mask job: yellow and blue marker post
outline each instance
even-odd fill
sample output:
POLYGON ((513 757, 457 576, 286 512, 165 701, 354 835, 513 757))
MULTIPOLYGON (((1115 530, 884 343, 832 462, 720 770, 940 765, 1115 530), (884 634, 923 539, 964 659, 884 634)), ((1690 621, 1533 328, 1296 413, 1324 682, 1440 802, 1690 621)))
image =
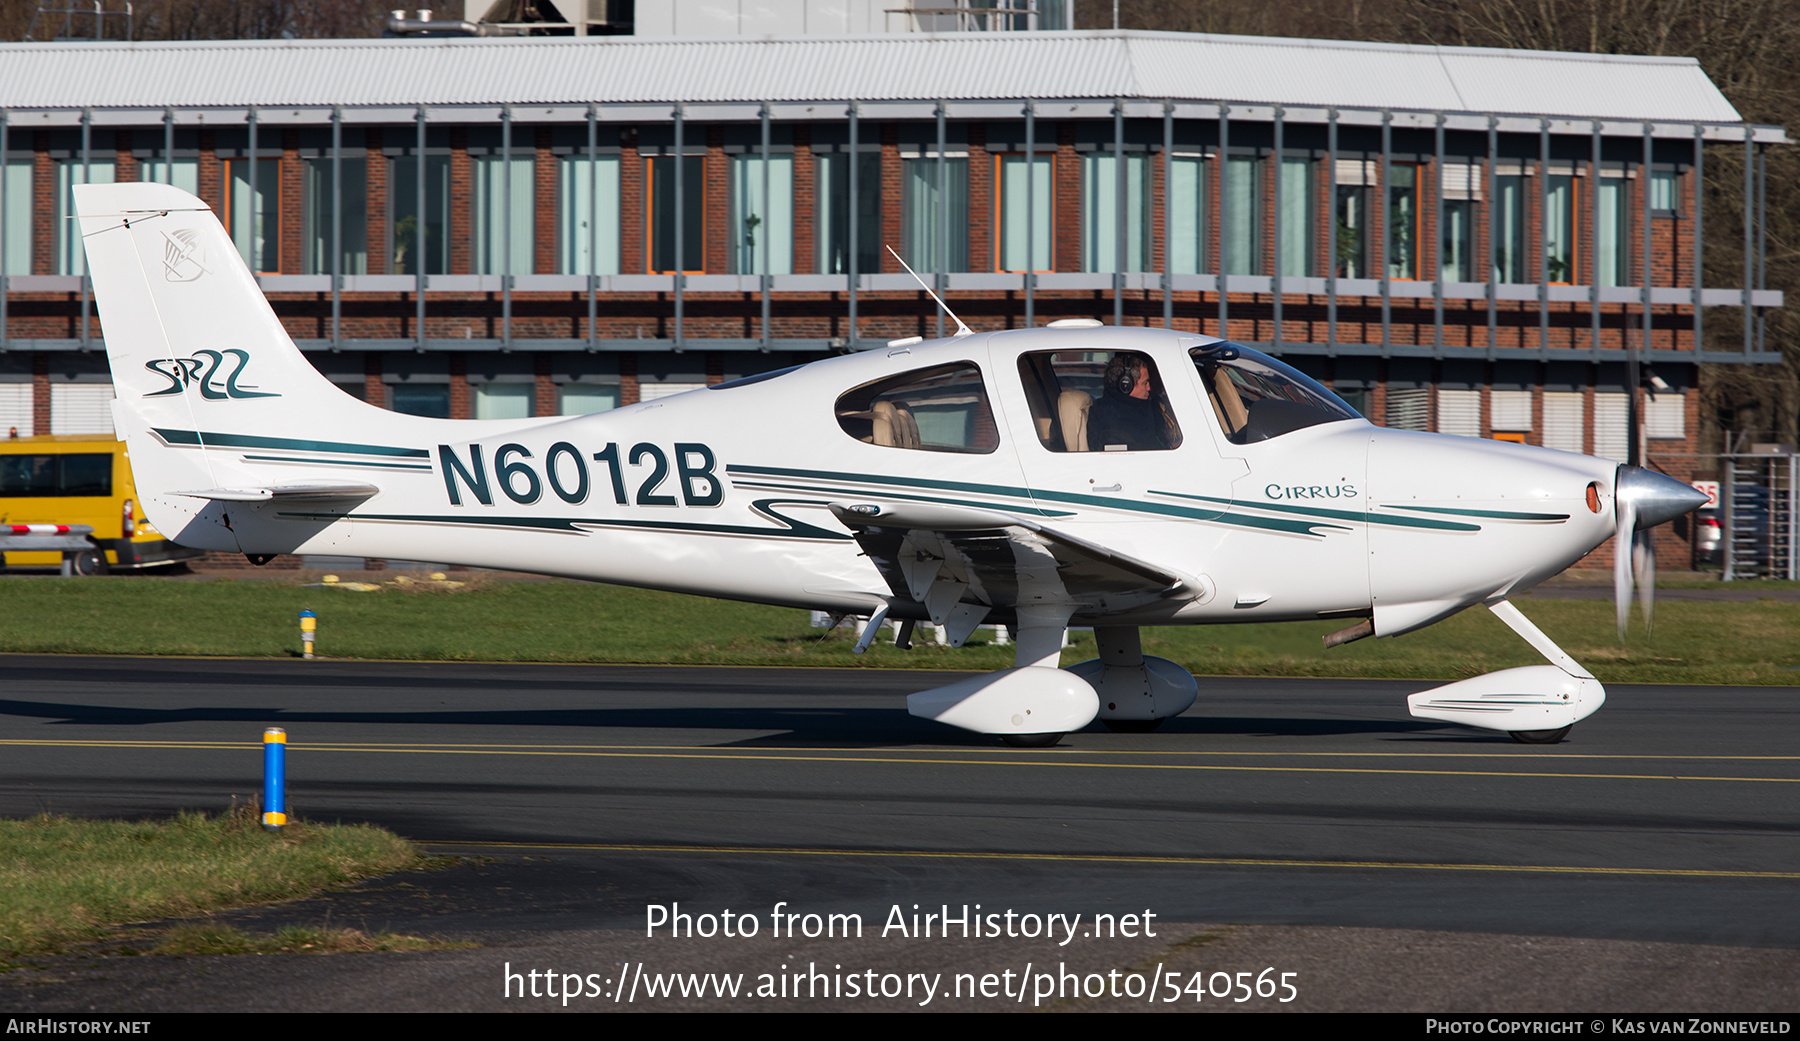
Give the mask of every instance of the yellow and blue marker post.
POLYGON ((308 610, 302 610, 299 614, 303 652, 303 658, 311 660, 314 656, 314 647, 317 623, 317 618, 315 612, 308 610))
POLYGON ((271 727, 264 730, 264 782, 262 823, 266 831, 279 831, 287 822, 285 795, 285 758, 286 736, 284 729, 271 727))

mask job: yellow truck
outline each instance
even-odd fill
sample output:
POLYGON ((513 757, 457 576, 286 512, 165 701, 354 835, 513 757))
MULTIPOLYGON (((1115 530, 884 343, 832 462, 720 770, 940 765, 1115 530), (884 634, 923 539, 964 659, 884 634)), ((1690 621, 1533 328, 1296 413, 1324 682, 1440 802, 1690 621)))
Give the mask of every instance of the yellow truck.
POLYGON ((91 526, 93 550, 77 553, 72 562, 76 574, 99 574, 111 569, 139 569, 166 565, 203 556, 203 552, 171 543, 146 520, 139 504, 124 444, 107 435, 46 435, 0 439, 0 552, 6 568, 58 567, 63 555, 54 551, 4 552, 5 540, 14 529, 23 535, 28 525, 91 526))

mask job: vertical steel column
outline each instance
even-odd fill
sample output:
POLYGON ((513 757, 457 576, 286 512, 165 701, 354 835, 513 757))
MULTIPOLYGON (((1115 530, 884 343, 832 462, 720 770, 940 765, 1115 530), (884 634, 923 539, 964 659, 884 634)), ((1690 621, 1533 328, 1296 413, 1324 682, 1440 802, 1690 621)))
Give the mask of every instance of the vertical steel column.
POLYGON ((342 263, 342 106, 334 106, 332 110, 332 207, 331 264, 330 268, 332 292, 331 348, 334 353, 341 348, 341 303, 343 278, 342 263))
POLYGON ((1113 276, 1114 326, 1123 325, 1123 298, 1129 241, 1127 222, 1127 166, 1124 153, 1124 99, 1115 99, 1113 110, 1114 119, 1115 221, 1115 259, 1113 276))
POLYGON ((1640 356, 1651 349, 1652 322, 1651 293, 1652 278, 1651 259, 1652 215, 1651 184, 1653 177, 1652 124, 1647 122, 1643 124, 1643 167, 1642 274, 1643 329, 1640 350, 1632 350, 1627 336, 1627 384, 1628 465, 1641 465, 1643 460, 1643 435, 1640 396, 1640 356))
POLYGON ((1487 343, 1490 360, 1497 345, 1497 265, 1496 218, 1498 187, 1497 165, 1498 161, 1497 134, 1498 118, 1490 114, 1488 118, 1488 158, 1486 171, 1487 187, 1484 207, 1487 229, 1485 249, 1487 321, 1488 330, 1487 343))
MULTIPOLYGON (((1766 190, 1767 186, 1766 155, 1766 146, 1759 143, 1756 147, 1757 169, 1757 194, 1756 207, 1758 236, 1757 251, 1757 272, 1756 289, 1766 289, 1767 220, 1766 190)), ((1764 335, 1766 325, 1762 311, 1753 308, 1756 324, 1755 348, 1759 353, 1765 350, 1764 335)))
MULTIPOLYGON (((78 263, 78 272, 81 278, 80 348, 84 353, 90 349, 90 328, 91 286, 83 250, 77 248, 72 251, 78 263)), ((83 109, 80 121, 81 158, 83 171, 82 184, 91 183, 91 131, 92 109, 83 109)), ((64 231, 65 241, 79 243, 79 225, 72 225, 64 231)), ((75 212, 71 190, 65 212, 70 213, 75 212)))
POLYGON ((597 105, 590 103, 587 109, 587 148, 590 202, 588 268, 588 352, 597 352, 597 299, 599 283, 598 245, 599 199, 597 141, 597 105))
POLYGON ((1283 193, 1282 186, 1284 138, 1283 109, 1278 105, 1272 108, 1273 124, 1273 212, 1272 230, 1273 234, 1271 283, 1273 312, 1272 345, 1278 349, 1282 341, 1283 299, 1282 213, 1283 193))
POLYGON ((1337 330, 1337 220, 1337 192, 1336 169, 1338 145, 1338 109, 1330 108, 1327 113, 1327 269, 1326 284, 1327 306, 1327 355, 1335 357, 1338 339, 1337 330))
POLYGON ((1218 246, 1215 256, 1215 263, 1219 338, 1229 339, 1229 307, 1227 290, 1226 257, 1229 222, 1228 187, 1229 155, 1229 105, 1219 104, 1218 109, 1219 134, 1218 157, 1218 246))
POLYGON ((1548 285, 1550 276, 1548 265, 1548 182, 1550 175, 1550 153, 1549 122, 1547 118, 1540 118, 1540 161, 1538 183, 1537 223, 1539 231, 1539 264, 1537 274, 1539 321, 1539 341, 1540 357, 1548 359, 1549 339, 1548 285))
POLYGON ((1025 326, 1030 329, 1035 323, 1035 285, 1036 281, 1035 260, 1035 106, 1034 101, 1029 99, 1024 102, 1026 167, 1026 249, 1024 282, 1025 304, 1025 326))
POLYGON ((503 253, 501 278, 502 300, 502 352, 510 353, 512 346, 511 321, 512 307, 513 259, 511 253, 513 240, 512 201, 512 165, 511 144, 512 110, 509 104, 502 107, 501 118, 502 143, 501 147, 502 197, 502 249, 503 253))
POLYGON ((1599 350, 1601 331, 1598 236, 1600 213, 1599 207, 1602 164, 1602 123, 1596 119, 1591 124, 1590 188, 1588 192, 1589 227, 1588 234, 1588 270, 1590 318, 1590 349, 1599 350))
POLYGON ((674 350, 678 353, 684 348, 684 291, 685 287, 684 226, 684 106, 677 102, 673 111, 674 174, 675 188, 674 223, 674 313, 673 342, 674 350))
POLYGON ((770 154, 771 143, 770 106, 766 100, 761 105, 761 156, 762 178, 761 221, 762 237, 760 275, 761 303, 761 351, 767 354, 771 344, 771 286, 772 270, 770 241, 772 236, 771 219, 770 154))
MULTIPOLYGON (((260 280, 261 267, 260 243, 257 231, 259 213, 257 148, 258 140, 258 111, 256 106, 250 106, 247 115, 247 183, 248 201, 247 232, 250 242, 249 263, 253 276, 260 280)), ((228 178, 224 189, 227 193, 226 205, 230 209, 230 186, 228 178)))
POLYGON ((425 319, 425 299, 426 277, 424 272, 426 252, 424 248, 427 228, 426 215, 426 109, 420 105, 415 113, 416 132, 415 166, 416 182, 414 248, 416 325, 416 352, 423 353, 426 348, 425 319))
POLYGON ((1162 199, 1164 214, 1163 257, 1161 279, 1161 287, 1163 291, 1163 313, 1165 329, 1173 330, 1172 263, 1172 249, 1175 229, 1172 204, 1173 110, 1172 100, 1165 99, 1163 106, 1164 141, 1163 154, 1162 199))
POLYGON ((848 253, 846 263, 848 278, 848 329, 847 346, 854 350, 858 341, 859 263, 858 252, 859 246, 858 231, 860 198, 857 169, 859 165, 859 104, 853 100, 847 105, 849 150, 847 164, 849 168, 846 209, 848 253))
POLYGON ((1743 206, 1744 215, 1743 238, 1743 289, 1741 294, 1743 327, 1741 350, 1747 355, 1752 349, 1753 333, 1752 307, 1751 303, 1754 272, 1753 225, 1753 128, 1746 122, 1743 126, 1744 158, 1744 183, 1743 206))
POLYGON ((164 118, 164 144, 162 157, 164 165, 164 183, 173 186, 174 122, 175 118, 173 108, 165 109, 164 118))
POLYGON ((1691 247, 1693 270, 1692 280, 1693 332, 1694 350, 1704 350, 1703 335, 1703 310, 1702 305, 1704 282, 1703 249, 1704 169, 1703 128, 1699 123, 1693 126, 1694 133, 1693 216, 1691 236, 1691 247))
MULTIPOLYGON (((949 224, 947 202, 946 115, 946 104, 940 99, 936 105, 937 153, 936 167, 937 179, 937 217, 938 229, 934 279, 939 300, 944 299, 947 292, 946 270, 949 256, 948 245, 949 224)), ((944 308, 940 306, 936 310, 936 338, 942 338, 944 334, 944 308)))
MULTIPOLYGON (((1443 200, 1445 173, 1445 114, 1440 111, 1435 114, 1435 153, 1434 158, 1435 182, 1433 186, 1434 224, 1434 240, 1428 244, 1432 250, 1434 281, 1434 347, 1441 358, 1443 345, 1444 305, 1443 250, 1445 239, 1443 222, 1444 214, 1443 200)), ((1422 247, 1427 245, 1424 236, 1420 236, 1422 247)))
POLYGON ((1382 357, 1388 357, 1391 352, 1391 251, 1393 241, 1393 233, 1391 225, 1391 134, 1392 111, 1383 109, 1382 113, 1380 186, 1382 239, 1381 243, 1380 284, 1382 331, 1382 357))

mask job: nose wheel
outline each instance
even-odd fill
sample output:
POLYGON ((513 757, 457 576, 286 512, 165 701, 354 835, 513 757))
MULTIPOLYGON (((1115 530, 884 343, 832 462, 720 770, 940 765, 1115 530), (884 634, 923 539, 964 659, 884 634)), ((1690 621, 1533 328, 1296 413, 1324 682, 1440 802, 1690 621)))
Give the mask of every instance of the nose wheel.
POLYGON ((1565 738, 1573 726, 1565 726, 1557 729, 1530 731, 1509 731, 1510 736, 1516 741, 1523 744, 1540 745, 1549 745, 1559 743, 1565 738))

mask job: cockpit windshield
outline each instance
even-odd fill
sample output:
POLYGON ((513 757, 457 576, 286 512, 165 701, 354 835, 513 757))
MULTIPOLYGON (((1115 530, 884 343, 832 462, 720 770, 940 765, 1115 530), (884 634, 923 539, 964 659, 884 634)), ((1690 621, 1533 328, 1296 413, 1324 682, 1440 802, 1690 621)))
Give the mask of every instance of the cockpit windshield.
POLYGON ((1238 444, 1259 442, 1314 425, 1361 418, 1353 408, 1316 381, 1274 358, 1235 343, 1220 342, 1193 349, 1190 353, 1207 396, 1229 441, 1238 444))

